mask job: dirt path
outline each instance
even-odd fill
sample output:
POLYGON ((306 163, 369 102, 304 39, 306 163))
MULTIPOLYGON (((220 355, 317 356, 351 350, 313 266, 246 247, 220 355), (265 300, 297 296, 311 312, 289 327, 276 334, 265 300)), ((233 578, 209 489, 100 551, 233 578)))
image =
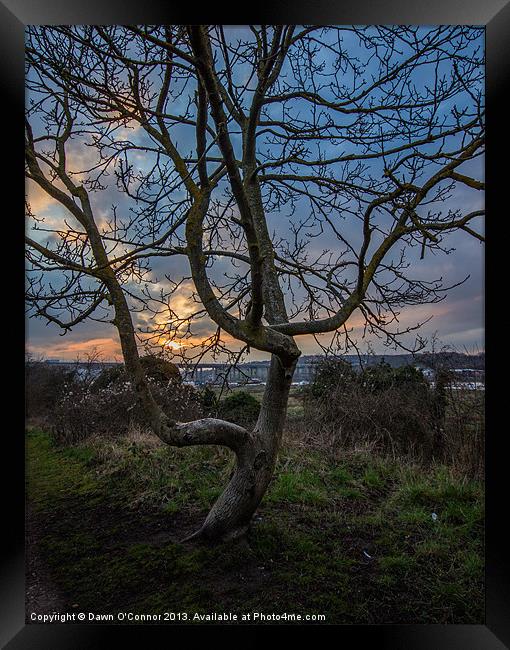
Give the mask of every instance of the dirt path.
POLYGON ((38 548, 41 535, 41 524, 37 520, 28 502, 26 508, 25 564, 25 577, 26 581, 25 596, 27 622, 30 622, 31 613, 40 614, 51 613, 57 611, 65 611, 70 606, 55 584, 38 548))

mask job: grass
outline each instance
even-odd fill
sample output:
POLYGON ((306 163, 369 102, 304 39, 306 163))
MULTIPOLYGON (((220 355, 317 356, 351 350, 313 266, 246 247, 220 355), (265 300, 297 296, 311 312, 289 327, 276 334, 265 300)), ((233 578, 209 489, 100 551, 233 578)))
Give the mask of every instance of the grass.
POLYGON ((246 540, 209 547, 179 542, 196 529, 228 479, 232 461, 227 452, 214 448, 172 449, 141 435, 121 440, 96 442, 69 448, 56 448, 47 434, 37 429, 27 434, 27 484, 31 534, 65 605, 102 613, 124 611, 143 613, 178 611, 205 613, 216 611, 279 613, 326 613, 326 623, 482 623, 484 619, 483 580, 483 486, 478 482, 459 481, 442 466, 425 471, 358 452, 335 458, 294 446, 282 450, 273 482, 258 511, 246 540))
MULTIPOLYGON (((288 403, 287 414, 287 418, 291 420, 294 418, 302 417, 303 413, 303 388, 299 386, 291 386, 288 403)), ((240 391, 247 392, 254 396, 261 403, 265 387, 265 385, 259 384, 246 384, 224 390, 222 394, 223 398, 234 392, 240 391)), ((220 392, 220 387, 213 386, 212 389, 218 396, 220 392)))

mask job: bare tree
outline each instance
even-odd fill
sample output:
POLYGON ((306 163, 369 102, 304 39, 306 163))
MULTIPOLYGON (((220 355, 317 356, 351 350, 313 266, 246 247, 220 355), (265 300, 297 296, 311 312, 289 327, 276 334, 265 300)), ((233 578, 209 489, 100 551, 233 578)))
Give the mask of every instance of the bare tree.
POLYGON ((475 221, 484 214, 475 196, 485 187, 479 175, 484 139, 482 30, 464 26, 416 27, 252 26, 234 29, 215 26, 29 27, 26 40, 27 68, 26 172, 29 185, 27 248, 29 284, 28 297, 31 314, 60 325, 64 332, 85 319, 109 320, 117 328, 126 365, 155 435, 170 445, 225 445, 237 455, 232 478, 196 535, 211 539, 230 539, 244 533, 271 480, 283 430, 289 390, 299 353, 299 336, 328 333, 349 338, 349 318, 358 309, 368 330, 397 344, 406 329, 399 330, 399 310, 406 305, 438 302, 447 290, 442 279, 414 278, 413 256, 449 252, 449 234, 460 231, 482 240, 475 221), (154 401, 140 365, 137 335, 183 344, 202 338, 198 351, 225 349, 233 342, 272 354, 259 420, 252 431, 216 418, 184 423, 169 421, 154 401), (53 216, 42 218, 35 205, 40 196, 51 202, 53 216), (174 305, 182 295, 187 297, 185 313, 174 305))

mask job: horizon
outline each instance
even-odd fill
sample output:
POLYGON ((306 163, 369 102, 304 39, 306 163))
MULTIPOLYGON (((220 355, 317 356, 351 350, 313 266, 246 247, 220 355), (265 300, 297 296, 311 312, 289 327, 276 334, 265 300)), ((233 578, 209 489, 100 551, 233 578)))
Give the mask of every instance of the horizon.
MULTIPOLYGON (((329 356, 340 357, 366 358, 391 357, 415 357, 421 355, 440 355, 455 354, 460 356, 475 357, 485 355, 485 349, 475 351, 451 349, 443 349, 438 351, 421 350, 416 352, 393 352, 379 353, 369 352, 356 354, 358 353, 347 352, 335 354, 329 353, 301 355, 297 362, 312 357, 325 357, 329 356)), ((95 359, 91 360, 78 358, 70 359, 55 358, 49 357, 48 358, 28 359, 26 361, 46 363, 64 363, 68 364, 72 363, 113 364, 123 364, 123 360, 107 359, 95 359)), ((197 362, 196 365, 232 365, 240 365, 254 363, 269 363, 271 359, 246 359, 237 363, 226 361, 211 361, 197 362)), ((186 362, 171 361, 177 365, 186 365, 186 362)))

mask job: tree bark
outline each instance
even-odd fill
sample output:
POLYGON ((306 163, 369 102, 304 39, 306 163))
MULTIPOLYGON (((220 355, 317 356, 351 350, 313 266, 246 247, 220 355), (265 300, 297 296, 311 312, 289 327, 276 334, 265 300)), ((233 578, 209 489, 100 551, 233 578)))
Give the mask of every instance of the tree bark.
POLYGON ((169 420, 154 401, 139 359, 132 320, 125 296, 111 270, 107 267, 103 275, 116 311, 114 321, 119 333, 126 367, 133 380, 137 394, 143 405, 154 433, 164 442, 172 446, 221 445, 228 447, 236 454, 236 466, 228 485, 213 506, 201 528, 189 538, 203 538, 210 541, 225 541, 235 539, 246 532, 253 515, 265 493, 273 475, 284 426, 289 392, 299 352, 292 338, 286 336, 287 347, 281 355, 272 354, 269 371, 258 420, 252 432, 230 422, 209 418, 187 423, 179 423, 169 420))
POLYGON ((167 419, 154 401, 139 360, 131 317, 124 295, 113 279, 109 287, 115 307, 115 323, 118 329, 127 370, 133 379, 137 393, 144 407, 154 432, 164 442, 173 446, 212 445, 224 445, 236 454, 236 466, 227 487, 214 504, 200 529, 188 538, 202 538, 209 541, 224 541, 236 539, 245 533, 256 510, 267 489, 273 475, 285 422, 289 392, 298 357, 272 355, 269 371, 258 420, 252 432, 234 424, 211 418, 185 423, 177 423, 167 419))
POLYGON ((297 361, 285 364, 277 355, 272 355, 268 377, 258 420, 254 429, 236 451, 236 467, 228 485, 211 509, 202 527, 191 538, 201 537, 210 540, 228 541, 243 536, 270 483, 274 470, 281 441, 286 414, 289 391, 297 361))

